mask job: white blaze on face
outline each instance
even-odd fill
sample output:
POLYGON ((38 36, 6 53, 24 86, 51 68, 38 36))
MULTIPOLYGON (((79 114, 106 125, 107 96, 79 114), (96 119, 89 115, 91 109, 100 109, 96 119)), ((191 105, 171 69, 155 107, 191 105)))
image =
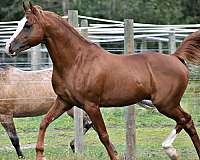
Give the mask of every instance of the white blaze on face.
POLYGON ((18 26, 16 31, 14 33, 6 43, 5 49, 7 54, 8 52, 9 54, 9 49, 10 45, 12 42, 18 35, 22 30, 27 20, 25 16, 24 18, 23 18, 18 22, 18 26))

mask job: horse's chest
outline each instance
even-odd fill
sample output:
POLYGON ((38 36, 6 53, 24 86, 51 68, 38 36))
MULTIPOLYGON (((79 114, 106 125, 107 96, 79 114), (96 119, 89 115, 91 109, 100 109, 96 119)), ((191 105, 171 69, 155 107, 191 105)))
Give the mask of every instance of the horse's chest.
POLYGON ((105 77, 98 73, 100 72, 95 71, 94 73, 92 69, 82 67, 76 70, 75 69, 71 72, 68 72, 67 76, 63 77, 57 74, 53 75, 53 86, 56 93, 58 95, 65 101, 67 101, 75 105, 82 105, 87 101, 99 101, 99 98, 102 92, 103 86, 103 82, 104 78, 101 77, 105 77))
POLYGON ((59 78, 53 78, 52 80, 52 84, 55 92, 60 98, 69 104, 75 105, 79 105, 79 103, 78 103, 76 98, 74 97, 76 97, 73 92, 73 88, 71 83, 70 81, 65 79, 66 80, 59 78))

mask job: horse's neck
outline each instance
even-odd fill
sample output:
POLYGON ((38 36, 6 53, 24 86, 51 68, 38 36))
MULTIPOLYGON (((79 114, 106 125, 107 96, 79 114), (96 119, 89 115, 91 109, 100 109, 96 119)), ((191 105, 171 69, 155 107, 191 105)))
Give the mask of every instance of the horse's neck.
POLYGON ((57 30, 55 30, 56 26, 53 26, 48 32, 47 41, 46 46, 48 50, 54 65, 54 67, 65 68, 69 67, 73 65, 75 60, 78 55, 79 57, 82 52, 83 54, 82 48, 84 48, 86 44, 87 46, 86 40, 85 40, 80 36, 78 35, 76 31, 74 31, 69 25, 69 29, 66 24, 62 24, 62 22, 57 21, 60 23, 55 23, 53 24, 57 25, 57 30), (61 66, 64 64, 65 64, 65 66, 61 66))

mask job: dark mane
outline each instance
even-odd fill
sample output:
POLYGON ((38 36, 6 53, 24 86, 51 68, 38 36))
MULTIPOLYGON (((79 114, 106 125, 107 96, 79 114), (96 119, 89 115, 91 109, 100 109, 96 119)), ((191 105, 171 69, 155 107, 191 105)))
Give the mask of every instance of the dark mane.
POLYGON ((198 64, 200 63, 199 59, 200 57, 200 31, 198 31, 193 33, 185 39, 180 46, 176 51, 174 54, 176 56, 181 59, 187 59, 190 63, 194 64, 198 64), (199 58, 197 58, 198 56, 199 58), (186 53, 188 54, 185 54, 186 53))

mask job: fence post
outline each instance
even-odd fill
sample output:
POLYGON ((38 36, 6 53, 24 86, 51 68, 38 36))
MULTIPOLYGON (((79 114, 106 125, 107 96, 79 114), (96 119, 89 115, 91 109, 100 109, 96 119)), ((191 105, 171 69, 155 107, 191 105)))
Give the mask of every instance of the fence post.
POLYGON ((163 50, 162 45, 162 41, 158 41, 158 45, 159 53, 163 53, 163 51, 162 48, 163 50))
POLYGON ((62 6, 64 15, 67 15, 67 10, 70 9, 70 1, 68 0, 62 0, 62 6))
POLYGON ((169 39, 169 54, 171 54, 175 52, 176 50, 176 41, 175 30, 173 27, 171 30, 170 28, 169 39))
MULTIPOLYGON (((81 29, 81 35, 87 39, 88 37, 88 29, 81 29)), ((84 19, 82 20, 81 21, 81 27, 88 27, 88 20, 84 19)))
POLYGON ((32 48, 31 59, 31 70, 36 70, 40 69, 40 65, 41 55, 41 45, 40 44, 32 48))
MULTIPOLYGON (((74 116, 75 132, 75 152, 78 153, 82 154, 83 152, 83 111, 80 109, 76 107, 74 107, 74 116)), ((75 27, 78 27, 78 11, 76 10, 68 10, 68 22, 75 27)))
MULTIPOLYGON (((127 106, 125 109, 126 128, 126 155, 125 153, 126 160, 136 160, 136 136, 135 119, 135 109, 134 105, 130 106, 127 106)), ((132 54, 134 51, 134 44, 133 27, 133 19, 125 19, 124 22, 124 39, 125 37, 124 46, 124 50, 125 54, 132 54)))
POLYGON ((141 52, 147 51, 147 43, 145 39, 146 38, 142 38, 140 49, 140 53, 141 52))

